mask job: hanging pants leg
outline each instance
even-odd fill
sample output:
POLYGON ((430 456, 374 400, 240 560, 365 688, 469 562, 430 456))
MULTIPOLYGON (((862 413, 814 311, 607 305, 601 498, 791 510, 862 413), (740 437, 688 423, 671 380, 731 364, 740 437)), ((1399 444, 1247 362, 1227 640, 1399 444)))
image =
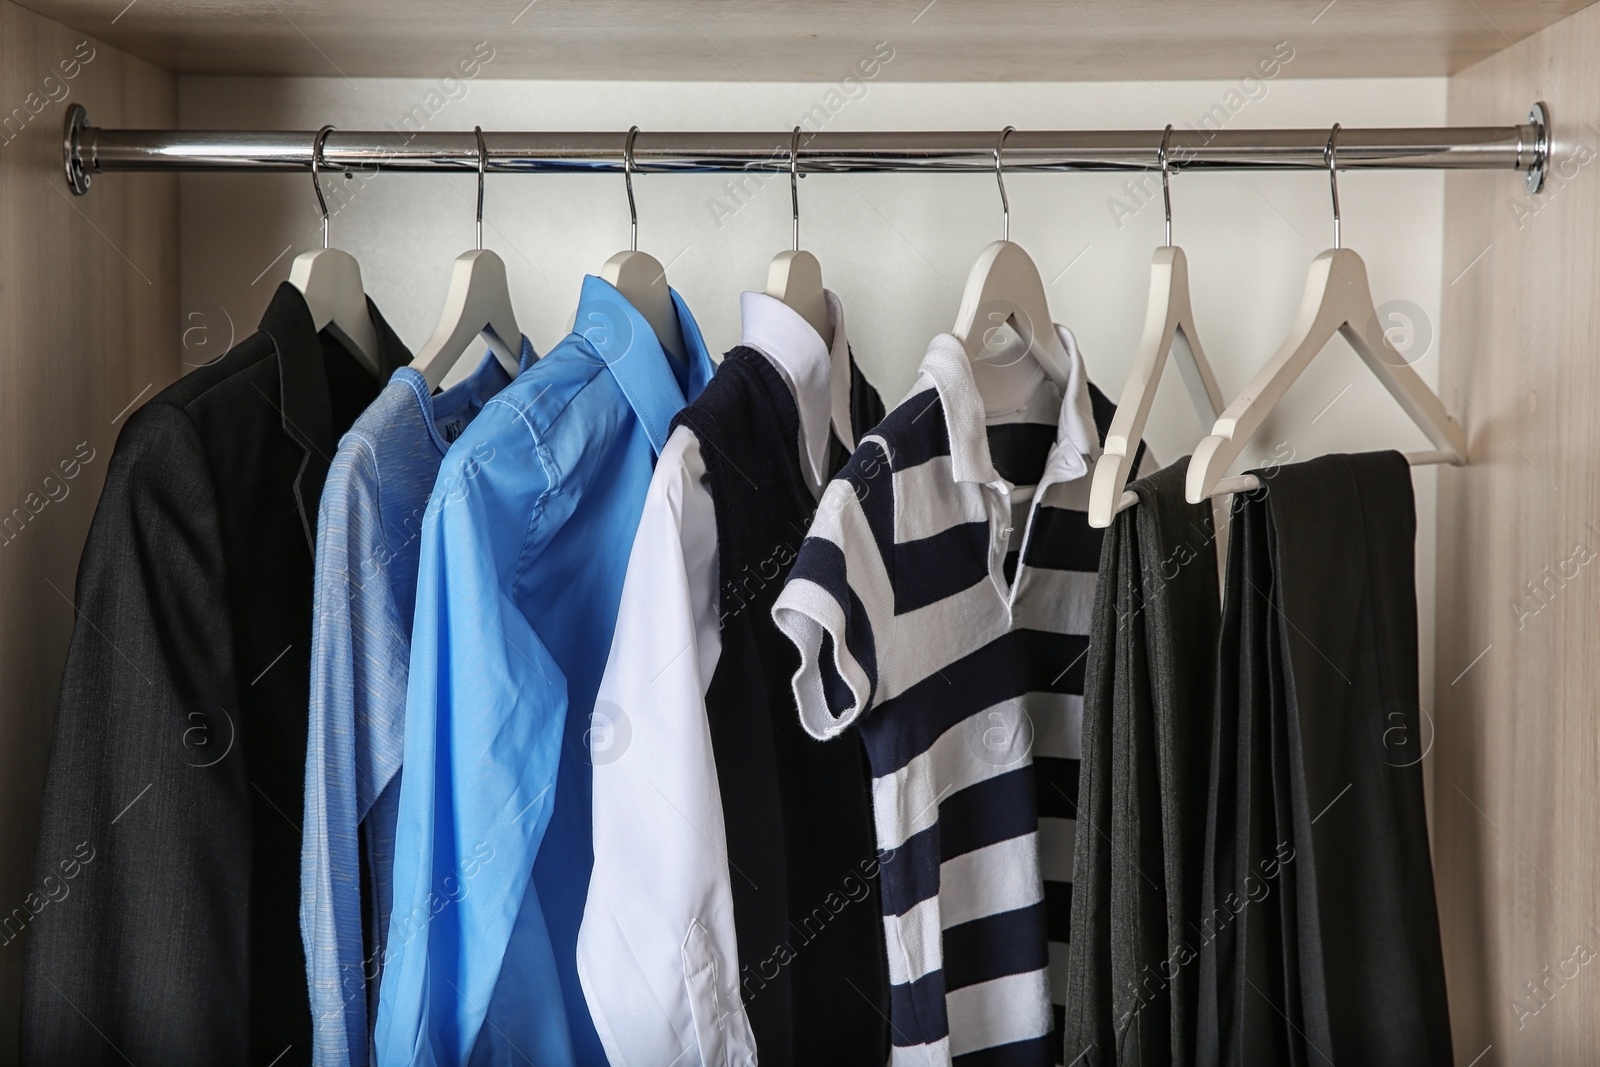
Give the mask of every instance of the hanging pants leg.
POLYGON ((1414 555, 1415 519, 1409 468, 1397 453, 1332 456, 1259 474, 1266 488, 1235 502, 1212 759, 1203 911, 1218 930, 1202 955, 1200 1064, 1448 1064, 1453 1060, 1425 813, 1421 762, 1427 741, 1418 703, 1414 555))

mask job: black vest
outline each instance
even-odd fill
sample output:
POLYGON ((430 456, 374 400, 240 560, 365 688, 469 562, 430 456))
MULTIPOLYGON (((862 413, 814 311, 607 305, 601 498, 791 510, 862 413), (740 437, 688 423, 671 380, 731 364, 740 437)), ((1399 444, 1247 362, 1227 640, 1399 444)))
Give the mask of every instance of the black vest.
MULTIPOLYGON (((817 508, 799 466, 799 411, 786 383, 764 355, 742 345, 730 351, 701 395, 675 418, 699 437, 715 506, 719 554, 719 607, 722 650, 705 699, 725 821, 740 969, 740 987, 763 1067, 818 1064, 883 1066, 888 1051, 888 988, 868 766, 857 733, 820 743, 802 729, 790 684, 799 664, 798 652, 772 621, 771 610, 817 508)), ((880 399, 851 362, 851 414, 857 436, 877 424, 885 413, 880 399)), ((831 437, 827 472, 831 478, 849 457, 837 437, 831 437)))

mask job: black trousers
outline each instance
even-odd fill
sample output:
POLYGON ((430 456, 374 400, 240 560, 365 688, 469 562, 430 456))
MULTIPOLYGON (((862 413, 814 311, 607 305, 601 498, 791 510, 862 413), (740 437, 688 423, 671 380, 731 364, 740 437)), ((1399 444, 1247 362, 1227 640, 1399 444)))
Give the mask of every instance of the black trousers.
POLYGON ((1079 1064, 1187 1065, 1193 1062, 1204 828, 1219 615, 1214 536, 1209 504, 1188 505, 1183 496, 1186 459, 1130 486, 1140 497, 1138 506, 1117 515, 1103 543, 1086 678, 1065 1036, 1065 1060, 1079 1064))
POLYGON ((1419 720, 1414 555, 1415 518, 1409 468, 1397 453, 1337 455, 1261 473, 1264 489, 1235 499, 1221 640, 1204 859, 1197 1058, 1200 1067, 1228 1064, 1448 1065, 1453 1060, 1425 813, 1421 761, 1428 738, 1419 720))

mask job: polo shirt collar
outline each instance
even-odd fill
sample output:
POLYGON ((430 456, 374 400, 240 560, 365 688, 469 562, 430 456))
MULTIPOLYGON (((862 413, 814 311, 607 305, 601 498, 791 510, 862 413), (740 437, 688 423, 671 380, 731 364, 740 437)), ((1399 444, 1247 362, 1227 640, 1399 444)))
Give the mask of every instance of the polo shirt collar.
POLYGON ((584 279, 573 330, 606 366, 637 416, 658 456, 665 446, 674 415, 702 391, 715 369, 698 326, 678 291, 669 289, 685 346, 687 365, 681 377, 647 321, 615 287, 597 276, 587 275, 584 279))
POLYGON ((1046 467, 1037 490, 1041 499, 1047 487, 1058 482, 1070 482, 1086 476, 1101 450, 1100 437, 1094 418, 1085 365, 1074 335, 1065 327, 1057 324, 1055 328, 1064 348, 1070 356, 1068 381, 1064 390, 1057 426, 1056 441, 1047 459, 1046 467))
POLYGON ((853 453, 858 442, 852 411, 852 356, 848 343, 842 306, 837 296, 830 290, 824 290, 833 334, 833 342, 830 354, 830 386, 831 420, 835 435, 848 453, 853 453))
MULTIPOLYGON (((293 487, 309 543, 314 545, 318 506, 334 450, 332 408, 323 356, 323 340, 315 329, 311 313, 301 292, 287 281, 280 283, 259 324, 258 330, 272 339, 277 354, 280 379, 279 407, 283 431, 302 447, 306 454, 293 487)), ((386 382, 395 370, 410 362, 411 353, 397 337, 369 298, 367 304, 378 342, 379 381, 386 382)))
MULTIPOLYGON (((918 372, 930 379, 939 394, 945 415, 950 446, 952 476, 955 481, 993 484, 1002 481, 993 465, 988 443, 985 404, 973 377, 970 360, 959 339, 949 334, 938 334, 931 341, 918 372)), ((1051 449, 1038 492, 1040 496, 1049 484, 1085 477, 1090 459, 1099 451, 1085 368, 1074 335, 1065 326, 1054 326, 1069 357, 1070 369, 1058 417, 1056 440, 1051 449)))
POLYGON ((824 291, 833 337, 831 349, 800 314, 777 298, 761 292, 741 293, 742 344, 762 353, 775 365, 795 396, 800 421, 799 459, 813 494, 818 496, 829 479, 827 464, 830 443, 829 424, 847 450, 853 451, 855 442, 850 417, 850 358, 842 307, 835 293, 824 291))

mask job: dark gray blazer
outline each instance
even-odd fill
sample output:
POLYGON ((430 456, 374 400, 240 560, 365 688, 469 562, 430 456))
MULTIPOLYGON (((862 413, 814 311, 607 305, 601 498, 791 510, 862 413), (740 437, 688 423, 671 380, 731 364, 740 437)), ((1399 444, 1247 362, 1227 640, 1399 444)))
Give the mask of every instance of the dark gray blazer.
MULTIPOLYGON (((63 677, 40 828, 36 881, 56 896, 30 916, 22 1023, 22 1061, 31 1064, 221 1064, 310 1062, 311 1030, 298 910, 314 546, 319 498, 337 440, 383 385, 332 340, 318 335, 300 292, 282 283, 255 333, 222 357, 175 382, 130 417, 119 437, 79 567, 75 601, 77 620, 63 677)), ((384 381, 410 355, 373 307, 384 381)))

